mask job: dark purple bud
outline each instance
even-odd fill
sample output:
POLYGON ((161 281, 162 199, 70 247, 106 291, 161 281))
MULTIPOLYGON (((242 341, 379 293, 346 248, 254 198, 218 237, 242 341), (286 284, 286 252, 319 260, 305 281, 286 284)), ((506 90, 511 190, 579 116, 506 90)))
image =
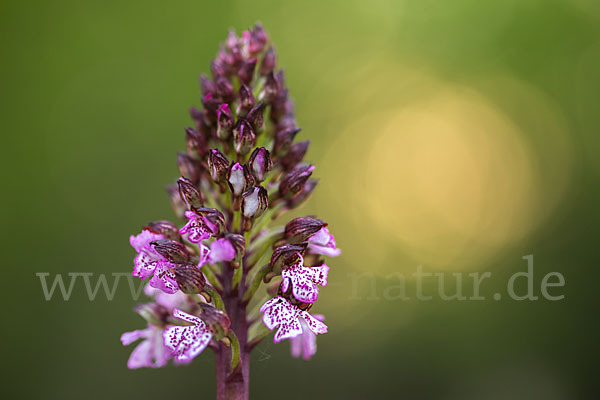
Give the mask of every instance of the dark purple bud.
POLYGON ((227 174, 229 166, 229 162, 225 156, 217 149, 211 149, 209 153, 208 164, 211 176, 211 177, 215 182, 219 182, 223 180, 227 174))
POLYGON ((190 294, 200 293, 206 284, 206 279, 198 267, 192 263, 183 263, 177 265, 173 270, 179 288, 183 293, 190 294))
POLYGON ((302 259, 302 255, 306 249, 307 244, 305 243, 297 245, 294 245, 286 243, 286 244, 276 247, 273 252, 270 262, 270 264, 275 271, 275 272, 280 270, 283 268, 299 263, 302 259))
POLYGON ((232 261, 234 268, 238 268, 242 260, 245 253, 245 240, 243 236, 239 234, 226 233, 224 236, 225 239, 229 240, 236 252, 236 255, 232 261))
POLYGON ((228 315, 219 309, 209 304, 203 302, 197 303, 200 308, 200 313, 199 317, 203 320, 213 335, 213 339, 217 342, 227 335, 229 331, 231 323, 228 315))
POLYGON ((168 185, 166 188, 170 199, 171 205, 175 214, 182 219, 187 208, 187 206, 181 198, 179 191, 178 185, 168 185))
POLYGON ((273 47, 270 47, 265 54, 262 61, 260 69, 260 73, 263 77, 264 76, 272 72, 275 67, 276 63, 276 55, 273 47))
POLYGON ((247 120, 252 126, 254 130, 255 134, 259 134, 263 131, 264 125, 264 118, 263 114, 264 110, 264 103, 260 102, 255 106, 251 109, 246 118, 247 120))
POLYGON ((227 104, 221 104, 217 110, 217 137, 225 140, 229 138, 231 134, 234 120, 233 115, 227 104))
POLYGON ((310 141, 304 141, 302 142, 298 142, 291 145, 286 155, 280 158, 280 162, 284 170, 287 171, 292 170, 297 164, 301 162, 307 151, 310 141))
POLYGON ((210 93, 214 95, 216 92, 216 84, 205 75, 201 74, 203 75, 200 75, 201 88, 201 92, 203 96, 204 96, 210 93))
POLYGON ((264 48, 268 41, 268 37, 264 29, 261 24, 256 24, 254 28, 250 32, 249 43, 249 47, 248 49, 250 54, 256 54, 261 52, 264 48))
POLYGON ((225 44, 226 48, 230 51, 238 47, 238 38, 234 30, 230 30, 227 37, 225 44))
POLYGON ((267 192, 265 188, 261 186, 256 186, 249 189, 243 193, 242 198, 242 204, 241 208, 243 216, 247 218, 257 218, 261 216, 268 206, 268 197, 267 192))
POLYGON ((143 228, 157 234, 160 234, 169 239, 173 239, 174 240, 179 238, 179 228, 174 224, 169 221, 164 220, 156 221, 151 222, 143 228))
POLYGON ((225 220, 223 215, 218 209, 212 208, 195 207, 191 210, 197 214, 203 217, 204 221, 209 227, 213 232, 214 235, 218 235, 220 232, 224 231, 225 224, 225 220))
POLYGON ((192 158, 187 154, 179 152, 177 155, 177 162, 180 173, 182 176, 187 178, 191 181, 196 184, 199 182, 201 174, 200 166, 197 160, 192 158))
POLYGON ((187 261, 189 258, 189 254, 185 246, 181 242, 173 240, 158 240, 150 242, 153 247, 155 251, 168 260, 177 263, 181 263, 187 261))
POLYGON ((323 221, 309 217, 301 217, 293 220, 288 223, 285 228, 285 237, 288 242, 295 243, 305 242, 309 238, 328 224, 323 221))
POLYGON ((246 165, 243 165, 239 163, 234 163, 230 168, 228 172, 227 180, 232 193, 237 196, 241 196, 241 194, 254 184, 254 178, 250 173, 246 165))
POLYGON ((230 102, 234 100, 235 95, 234 90, 230 82, 224 77, 221 77, 216 80, 217 92, 221 99, 226 102, 230 102))
POLYGON ((270 118, 272 121, 277 123, 283 118, 287 115, 293 115, 293 105, 292 101, 288 99, 288 89, 283 89, 275 96, 271 103, 270 118))
POLYGON ((249 159, 248 164, 250 170, 255 178, 257 182, 261 182, 265 179, 266 175, 272 168, 272 162, 269 151, 265 147, 255 148, 249 159))
POLYGON ((242 155, 247 154, 254 145, 256 137, 251 126, 248 121, 242 119, 238 121, 238 124, 234 127, 233 132, 233 142, 236 153, 242 155))
POLYGON ((246 116, 251 109, 253 108, 255 100, 252 91, 244 84, 242 84, 239 91, 239 96, 240 98, 238 110, 238 116, 246 116))
POLYGON ((318 183, 318 180, 314 179, 309 179, 304 185, 300 193, 287 201, 287 208, 292 209, 298 207, 304 203, 310 196, 314 190, 318 183))
POLYGON ((187 204, 188 208, 195 207, 201 207, 203 200, 202 195, 194 183, 188 179, 184 177, 182 177, 177 180, 177 182, 180 198, 187 204))
POLYGON ((291 197, 297 194, 302 190, 305 183, 309 178, 312 174, 315 167, 311 165, 303 165, 296 168, 286 174, 280 183, 279 188, 279 193, 281 197, 291 197))
POLYGON ((228 75, 228 72, 226 64, 221 59, 217 58, 211 62, 211 66, 210 66, 213 77, 215 80, 220 77, 224 77, 228 75))
POLYGON ((279 86, 274 74, 271 72, 267 74, 263 90, 263 97, 266 102, 271 103, 275 99, 277 94, 279 91, 279 86))
POLYGON ((274 154, 281 154, 286 152, 289 148, 293 141, 295 137, 301 130, 300 128, 288 128, 275 133, 275 137, 273 150, 274 154))
POLYGON ((206 119, 212 123, 216 123, 217 117, 216 113, 219 105, 219 103, 213 95, 210 93, 202 97, 202 104, 205 110, 204 115, 206 119))
POLYGON ((208 143, 206 137, 195 129, 191 127, 185 128, 186 132, 186 142, 188 153, 191 155, 196 155, 201 156, 205 154, 208 150, 208 143))
POLYGON ((251 84, 257 62, 257 58, 253 58, 244 62, 243 63, 238 71, 238 75, 241 82, 247 84, 251 84))

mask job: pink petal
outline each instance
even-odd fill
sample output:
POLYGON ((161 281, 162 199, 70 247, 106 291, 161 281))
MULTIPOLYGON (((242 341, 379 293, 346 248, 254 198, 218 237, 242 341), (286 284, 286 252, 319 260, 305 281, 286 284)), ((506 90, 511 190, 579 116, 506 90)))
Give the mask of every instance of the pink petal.
POLYGON ((305 320, 309 329, 316 334, 322 334, 327 333, 328 329, 326 325, 322 322, 305 311, 301 311, 300 313, 301 317, 305 320))
POLYGON ((154 252, 154 250, 149 248, 143 248, 134 259, 134 269, 132 275, 138 277, 143 280, 150 276, 154 273, 156 266, 157 261, 160 260, 160 255, 154 252))
POLYGON ((140 252, 144 247, 148 247, 150 242, 156 240, 160 240, 164 239, 164 235, 154 233, 148 230, 142 230, 141 234, 135 235, 130 235, 130 245, 134 248, 136 252, 140 252))
POLYGON ((175 293, 179 288, 177 283, 175 273, 171 270, 176 266, 168 261, 158 261, 156 267, 153 278, 149 282, 150 286, 161 290, 166 293, 171 294, 175 293))
POLYGON ((229 240, 225 238, 221 238, 211 243, 209 261, 212 264, 223 261, 230 261, 234 259, 236 255, 235 249, 229 240))

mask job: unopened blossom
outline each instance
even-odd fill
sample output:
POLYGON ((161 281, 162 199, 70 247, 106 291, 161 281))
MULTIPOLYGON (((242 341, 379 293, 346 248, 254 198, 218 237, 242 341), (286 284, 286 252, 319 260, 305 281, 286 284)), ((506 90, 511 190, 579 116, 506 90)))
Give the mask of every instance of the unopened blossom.
POLYGON ((333 235, 329 231, 327 227, 323 227, 317 232, 315 234, 308 238, 308 251, 311 253, 316 254, 327 255, 325 256, 335 257, 341 254, 341 249, 338 249, 333 235))
POLYGON ((146 329, 123 333, 120 340, 125 347, 140 339, 144 339, 132 352, 129 358, 127 365, 129 369, 135 369, 144 367, 157 368, 164 366, 171 357, 169 349, 164 346, 163 339, 163 332, 161 328, 149 324, 146 329))
POLYGON ((130 237, 130 243, 138 253, 134 260, 134 269, 132 275, 143 280, 151 276, 150 285, 167 293, 175 293, 178 289, 178 287, 173 269, 177 266, 168 260, 156 251, 151 242, 164 239, 163 235, 153 233, 147 230, 143 230, 140 234, 130 237))
MULTIPOLYGON (((316 334, 309 329, 307 324, 303 318, 301 318, 300 322, 302 329, 302 334, 290 339, 291 351, 291 356, 297 358, 302 357, 306 362, 317 352, 316 334)), ((312 317, 322 322, 324 319, 324 315, 316 314, 312 317)))
POLYGON ((193 211, 185 211, 185 217, 189 220, 179 232, 182 236, 186 234, 188 240, 193 243, 198 243, 203 240, 210 238, 214 234, 218 232, 218 227, 205 217, 193 211))
POLYGON ((300 318, 305 321, 309 330, 316 334, 322 334, 327 332, 327 326, 307 312, 290 303, 289 301, 282 297, 278 296, 268 301, 260 308, 260 312, 263 313, 263 321, 267 328, 271 330, 277 329, 274 338, 274 342, 278 343, 282 340, 296 337, 303 332, 300 322, 300 318))
POLYGON ((172 355, 177 361, 184 362, 190 361, 202 352, 210 342, 212 337, 212 333, 204 322, 198 317, 189 314, 179 309, 176 309, 172 312, 174 317, 193 324, 190 326, 172 326, 165 330, 163 334, 164 345, 172 350, 172 355))
POLYGON ((318 298, 319 289, 317 285, 326 286, 329 268, 326 264, 315 267, 307 267, 303 266, 303 260, 300 255, 300 260, 298 263, 282 270, 281 274, 283 278, 281 288, 282 292, 287 292, 291 284, 293 296, 298 300, 305 303, 314 303, 318 298))

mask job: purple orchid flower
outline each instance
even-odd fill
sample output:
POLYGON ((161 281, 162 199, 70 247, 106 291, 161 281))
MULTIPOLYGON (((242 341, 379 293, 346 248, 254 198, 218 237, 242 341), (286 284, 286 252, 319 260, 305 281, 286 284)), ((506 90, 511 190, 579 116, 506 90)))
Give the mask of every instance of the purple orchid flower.
POLYGON ((178 362, 189 362, 203 351, 210 342, 212 337, 212 333, 204 322, 198 317, 189 314, 179 309, 174 309, 173 314, 174 317, 193 324, 190 326, 172 326, 165 330, 163 334, 164 345, 172 350, 172 354, 178 362))
MULTIPOLYGON (((300 323, 302 328, 302 334, 290 339, 292 357, 298 358, 301 356, 306 362, 316 354, 317 349, 316 338, 316 334, 310 330, 304 319, 300 319, 300 323)), ((324 319, 324 315, 316 314, 312 317, 322 322, 324 319)))
POLYGON ((293 338, 302 334, 303 330, 299 319, 302 319, 306 322, 308 329, 315 334, 321 334, 325 333, 329 330, 326 325, 311 315, 306 311, 302 310, 289 302, 285 298, 278 296, 268 301, 260 308, 260 312, 263 313, 263 321, 267 328, 271 330, 278 328, 274 337, 274 342, 277 343, 285 339, 293 338))
POLYGON ((128 361, 127 365, 129 369, 135 369, 144 367, 155 368, 163 367, 171 357, 169 349, 163 344, 163 331, 158 327, 149 324, 146 329, 123 333, 120 340, 125 347, 140 339, 144 339, 132 352, 128 361))
POLYGON ((150 242, 164 239, 163 235, 153 233, 147 230, 143 230, 140 234, 130 237, 130 243, 138 253, 134 260, 134 269, 132 275, 143 280, 151 276, 150 286, 171 294, 176 292, 178 288, 175 275, 173 271, 175 264, 167 260, 154 249, 150 242))
POLYGON ((308 239, 308 251, 313 254, 318 254, 333 257, 339 256, 341 253, 341 249, 338 249, 333 235, 329 231, 325 226, 317 232, 308 239))
POLYGON ((214 234, 218 232, 218 228, 206 218, 192 211, 187 210, 184 214, 188 221, 181 229, 179 232, 182 236, 188 234, 187 239, 193 243, 198 243, 203 240, 210 238, 214 234))
POLYGON ((329 268, 326 264, 315 267, 307 267, 303 266, 303 257, 298 253, 299 262, 292 266, 282 270, 281 274, 283 278, 281 288, 282 292, 287 292, 291 284, 294 297, 298 300, 305 303, 314 303, 318 298, 319 289, 317 285, 326 286, 329 268))

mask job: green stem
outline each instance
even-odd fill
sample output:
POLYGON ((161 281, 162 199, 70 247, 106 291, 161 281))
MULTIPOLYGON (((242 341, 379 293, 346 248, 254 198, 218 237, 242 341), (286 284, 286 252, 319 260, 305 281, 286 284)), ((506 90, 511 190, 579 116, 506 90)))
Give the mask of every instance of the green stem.
POLYGON ((205 285, 203 289, 204 291, 210 295, 212 304, 219 309, 224 312, 226 312, 226 310, 222 299, 220 295, 216 289, 208 285, 205 285))
POLYGON ((251 283, 245 293, 242 299, 243 302, 248 302, 251 300, 266 274, 270 271, 271 268, 269 264, 266 264, 255 273, 251 283))

